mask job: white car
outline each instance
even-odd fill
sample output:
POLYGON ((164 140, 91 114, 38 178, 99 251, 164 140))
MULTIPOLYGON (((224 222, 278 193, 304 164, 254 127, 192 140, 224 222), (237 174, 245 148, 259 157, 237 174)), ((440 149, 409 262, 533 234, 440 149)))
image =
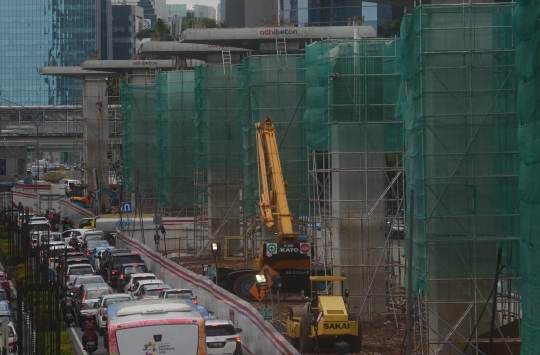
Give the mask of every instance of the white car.
POLYGON ((243 330, 240 328, 236 328, 230 320, 209 319, 205 321, 206 329, 207 355, 243 355, 243 350, 241 340, 239 334, 243 330))
POLYGON ((16 330, 16 328, 13 322, 9 322, 8 325, 8 338, 9 354, 17 354, 18 352, 18 336, 16 330))
POLYGON ((102 337, 106 333, 107 320, 107 312, 108 306, 114 303, 130 301, 133 299, 130 295, 122 294, 111 294, 109 295, 105 295, 99 298, 97 305, 97 311, 98 313, 97 320, 99 328, 99 333, 102 337))
MULTIPOLYGON (((134 286, 137 281, 144 280, 155 280, 156 278, 155 274, 151 273, 138 273, 130 275, 129 274, 129 279, 126 284, 123 291, 124 293, 132 295, 132 293, 135 289, 134 286), (132 286, 133 287, 133 291, 131 291, 132 286)), ((117 291, 120 292, 120 290, 117 291)))
POLYGON ((63 239, 66 245, 69 245, 69 242, 72 236, 75 235, 78 241, 82 244, 83 240, 83 234, 90 230, 87 229, 71 229, 62 233, 63 239))
POLYGON ((142 288, 143 285, 151 285, 149 284, 156 285, 160 285, 164 284, 163 280, 157 279, 154 279, 150 280, 140 280, 135 283, 131 289, 130 287, 128 294, 130 294, 134 300, 136 300, 140 299, 140 292, 142 288))

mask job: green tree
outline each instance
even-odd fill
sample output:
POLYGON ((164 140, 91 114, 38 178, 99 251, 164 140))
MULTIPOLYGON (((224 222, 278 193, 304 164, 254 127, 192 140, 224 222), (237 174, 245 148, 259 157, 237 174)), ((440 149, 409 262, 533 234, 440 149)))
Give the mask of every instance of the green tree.
POLYGON ((170 27, 166 22, 159 18, 154 24, 151 29, 149 28, 145 28, 141 29, 136 33, 135 37, 137 40, 141 40, 145 38, 149 38, 155 41, 171 41, 172 39, 170 32, 170 27))
POLYGON ((191 19, 182 22, 182 31, 183 31, 189 28, 223 28, 227 26, 224 23, 218 22, 216 20, 208 18, 199 18, 195 19, 191 19))

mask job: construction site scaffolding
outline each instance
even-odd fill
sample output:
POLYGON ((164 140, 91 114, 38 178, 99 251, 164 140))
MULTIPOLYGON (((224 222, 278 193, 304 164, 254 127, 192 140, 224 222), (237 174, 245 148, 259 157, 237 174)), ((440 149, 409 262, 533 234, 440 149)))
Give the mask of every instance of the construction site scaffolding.
POLYGON ((195 100, 195 71, 174 71, 158 73, 156 80, 157 120, 158 130, 157 138, 158 150, 158 180, 159 202, 168 216, 194 216, 194 138, 195 128, 193 116, 195 100))
POLYGON ((404 124, 406 191, 414 190, 414 202, 408 195, 407 214, 407 225, 414 224, 412 257, 413 289, 417 302, 414 315, 419 323, 413 328, 420 331, 415 339, 413 353, 420 354, 490 353, 490 324, 495 323, 493 354, 519 354, 521 320, 519 272, 521 259, 518 234, 519 218, 517 193, 519 161, 517 142, 516 89, 512 27, 513 4, 501 3, 487 5, 421 5, 405 18, 402 24, 399 55, 402 67, 398 113, 404 124), (501 265, 497 265, 498 248, 502 250, 501 265), (499 281, 495 282, 496 272, 500 272, 499 281), (498 302, 493 306, 495 290, 498 302), (414 212, 409 208, 414 203, 414 212))
POLYGON ((250 234, 251 240, 250 247, 253 251, 258 248, 263 239, 274 242, 278 240, 276 235, 267 231, 265 227, 257 221, 259 210, 258 204, 260 195, 260 179, 266 178, 259 175, 255 128, 255 123, 262 122, 264 117, 270 117, 275 127, 279 146, 279 151, 284 178, 287 184, 286 191, 288 204, 293 216, 293 229, 301 234, 307 235, 306 227, 309 214, 308 195, 307 150, 305 142, 305 131, 303 123, 303 117, 305 109, 305 63, 303 55, 281 55, 250 56, 244 59, 243 63, 245 79, 243 89, 245 99, 244 142, 244 161, 243 211, 246 223, 255 227, 259 226, 260 233, 250 234))
POLYGON ((306 47, 307 108, 304 117, 309 155, 310 199, 313 218, 310 231, 316 246, 315 260, 326 269, 330 268, 335 276, 345 271, 347 282, 342 286, 350 291, 349 307, 353 313, 360 313, 365 320, 381 320, 391 313, 397 325, 397 315, 404 311, 396 306, 403 303, 404 261, 402 257, 405 232, 403 217, 404 208, 401 125, 394 117, 399 79, 399 69, 396 62, 396 41, 386 39, 324 40, 306 47))
POLYGON ((243 77, 242 66, 197 66, 195 70, 194 160, 195 204, 195 240, 199 244, 195 246, 199 256, 210 250, 210 243, 215 242, 224 247, 225 236, 241 236, 240 226, 242 199, 242 140, 243 100, 242 89, 243 77))
POLYGON ((158 182, 158 148, 156 116, 156 86, 136 85, 122 82, 121 87, 122 117, 122 146, 123 168, 123 187, 124 193, 131 193, 131 200, 134 204, 134 208, 137 213, 154 213, 154 200, 157 196, 158 182))

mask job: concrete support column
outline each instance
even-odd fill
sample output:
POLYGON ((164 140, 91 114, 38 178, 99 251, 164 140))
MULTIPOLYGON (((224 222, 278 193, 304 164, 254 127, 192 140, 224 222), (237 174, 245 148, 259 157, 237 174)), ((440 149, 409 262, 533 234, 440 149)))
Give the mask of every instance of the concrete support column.
MULTIPOLYGON (((385 261, 381 256, 385 242, 384 213, 385 201, 376 202, 385 190, 385 176, 382 168, 385 163, 385 154, 373 146, 366 147, 366 152, 358 152, 358 144, 352 152, 350 147, 346 147, 347 142, 363 141, 367 137, 378 137, 372 140, 379 142, 383 136, 382 125, 371 127, 367 133, 365 126, 337 125, 332 128, 332 151, 331 155, 332 173, 332 243, 334 266, 333 274, 338 275, 344 270, 348 280, 342 286, 350 292, 349 311, 353 313, 370 314, 369 319, 376 320, 384 319, 386 308, 385 261)), ((341 294, 342 290, 334 284, 334 294, 341 294)))
POLYGON ((108 98, 105 94, 107 76, 102 76, 94 75, 83 79, 83 136, 84 146, 83 150, 84 168, 84 180, 88 187, 88 191, 95 191, 102 187, 108 187, 108 178, 109 168, 107 160, 108 136, 108 98))

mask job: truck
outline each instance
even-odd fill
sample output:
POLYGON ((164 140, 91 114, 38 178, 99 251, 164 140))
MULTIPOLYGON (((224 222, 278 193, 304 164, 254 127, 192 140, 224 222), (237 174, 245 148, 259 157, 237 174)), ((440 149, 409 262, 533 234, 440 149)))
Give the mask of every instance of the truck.
POLYGON ((254 261, 253 269, 231 270, 222 268, 218 269, 218 285, 246 300, 251 300, 255 297, 249 292, 256 281, 256 275, 261 273, 261 269, 272 270, 281 276, 281 293, 308 293, 310 288, 309 278, 311 274, 311 251, 312 247, 306 236, 301 236, 293 230, 293 216, 289 208, 286 193, 286 183, 283 176, 278 148, 275 129, 272 118, 266 117, 262 121, 255 124, 256 129, 258 164, 261 186, 260 185, 261 194, 259 204, 261 218, 269 231, 277 229, 277 242, 264 242, 254 261), (277 219, 277 225, 274 217, 277 219))

